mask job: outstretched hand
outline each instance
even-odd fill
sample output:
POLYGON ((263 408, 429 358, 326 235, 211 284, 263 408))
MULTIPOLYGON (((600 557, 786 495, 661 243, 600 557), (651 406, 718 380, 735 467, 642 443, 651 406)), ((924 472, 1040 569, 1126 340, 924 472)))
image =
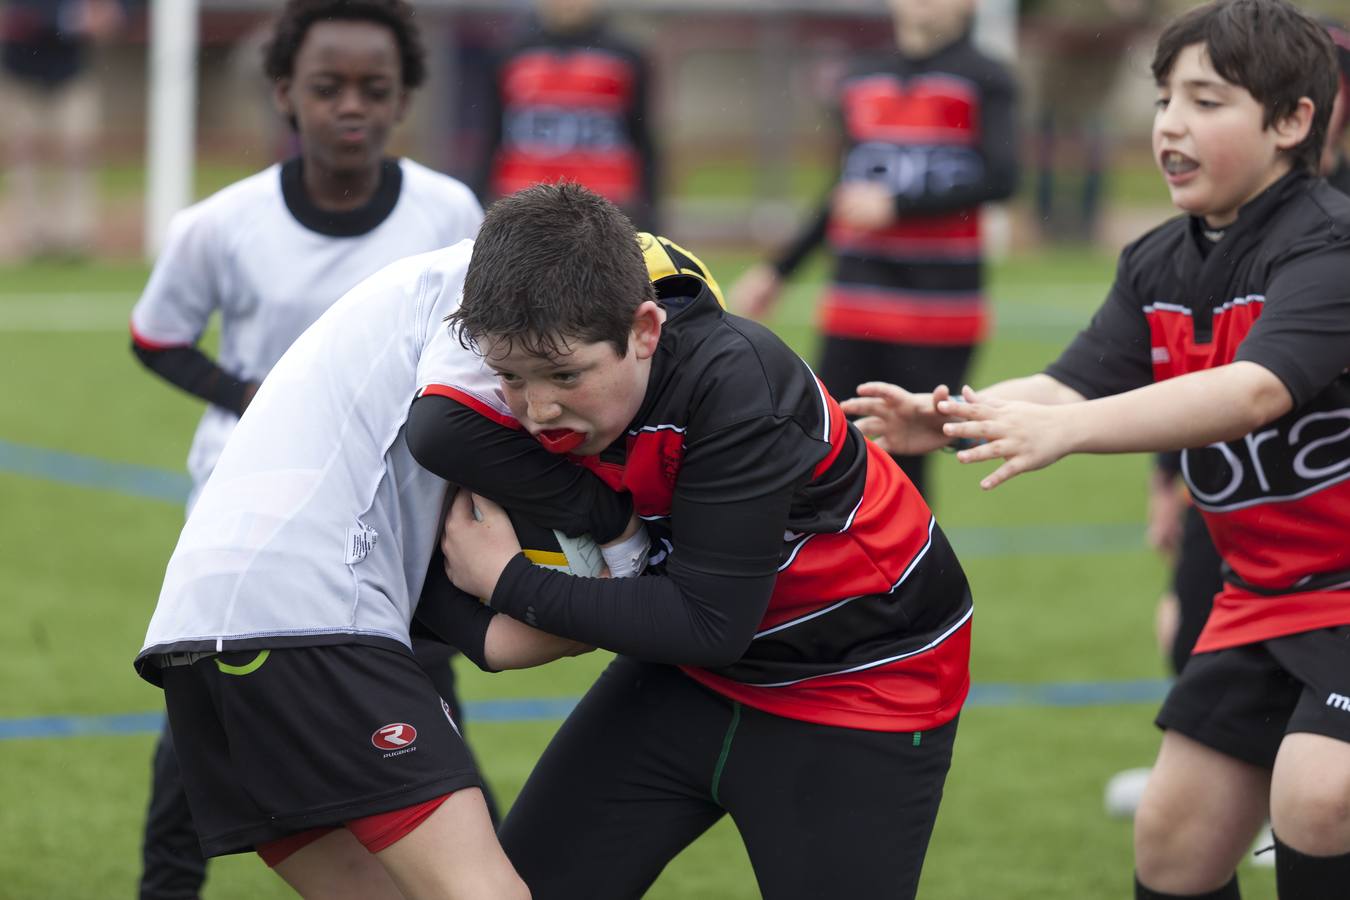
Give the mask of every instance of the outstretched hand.
POLYGON ((964 438, 981 443, 956 453, 962 464, 1002 458, 1003 464, 980 482, 982 489, 989 490, 1019 474, 1045 467, 1061 458, 1073 449, 1068 424, 1072 409, 1070 405, 1050 405, 1018 401, 1009 401, 982 396, 968 386, 963 389, 962 402, 949 399, 937 402, 938 411, 953 420, 942 426, 947 438, 964 438))
POLYGON ((943 425, 951 420, 950 416, 939 411, 938 405, 950 397, 948 388, 941 384, 930 394, 914 394, 887 382, 868 382, 857 386, 858 396, 843 401, 840 405, 845 414, 862 417, 853 423, 866 436, 872 438, 883 451, 896 455, 920 455, 946 446, 951 438, 943 432, 943 425))
POLYGON ((490 599, 502 572, 511 559, 522 550, 506 511, 496 503, 460 488, 452 501, 445 520, 441 543, 447 576, 456 587, 475 597, 490 599))

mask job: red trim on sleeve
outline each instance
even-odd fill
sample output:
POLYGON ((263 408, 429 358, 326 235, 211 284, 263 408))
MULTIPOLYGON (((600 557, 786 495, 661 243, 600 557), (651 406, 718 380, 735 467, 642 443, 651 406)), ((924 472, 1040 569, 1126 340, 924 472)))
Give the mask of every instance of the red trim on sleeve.
POLYGON ((153 351, 195 346, 193 341, 179 342, 162 342, 153 340, 140 333, 132 322, 129 327, 134 344, 143 349, 153 351))
POLYGON ((524 427, 512 416, 502 412, 478 398, 462 390, 449 386, 438 384, 429 384, 422 388, 418 395, 423 396, 429 395, 449 398, 471 409, 496 423, 515 430, 520 430, 524 427))

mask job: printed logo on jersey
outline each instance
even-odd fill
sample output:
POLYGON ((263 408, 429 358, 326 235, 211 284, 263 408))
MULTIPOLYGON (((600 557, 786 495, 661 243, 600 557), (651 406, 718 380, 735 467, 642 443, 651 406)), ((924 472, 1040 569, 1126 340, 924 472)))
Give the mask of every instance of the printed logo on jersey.
POLYGON ((1342 711, 1350 712, 1350 697, 1337 693, 1331 693, 1326 701, 1326 705, 1336 708, 1342 711))
POLYGON ((1350 477, 1350 408, 1312 409, 1304 408, 1234 442, 1212 444, 1204 448, 1182 451, 1182 472, 1199 506, 1212 511, 1234 509, 1274 499, 1295 499, 1325 489, 1350 477))
POLYGON ((415 727, 406 723, 391 723, 376 730, 371 737, 371 743, 377 750, 389 751, 384 756, 396 755, 413 750, 418 733, 415 727))
POLYGON ((961 187, 978 184, 985 176, 982 158, 973 149, 962 147, 924 146, 900 146, 884 142, 863 142, 851 149, 844 162, 843 181, 868 181, 878 183, 895 195, 915 197, 930 193, 947 193, 961 187))

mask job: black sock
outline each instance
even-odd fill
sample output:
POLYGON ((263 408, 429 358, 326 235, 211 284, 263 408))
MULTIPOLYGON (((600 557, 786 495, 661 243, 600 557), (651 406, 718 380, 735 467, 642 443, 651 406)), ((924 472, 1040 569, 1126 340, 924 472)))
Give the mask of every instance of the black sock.
POLYGON ((1280 897, 1292 900, 1342 900, 1350 889, 1350 853, 1327 857, 1307 855, 1284 844, 1277 836, 1275 842, 1277 891, 1280 897))
POLYGON ((1241 900, 1236 873, 1226 885, 1208 893, 1180 895, 1165 893, 1153 890, 1143 885, 1138 879, 1137 874, 1135 880, 1135 900, 1241 900))

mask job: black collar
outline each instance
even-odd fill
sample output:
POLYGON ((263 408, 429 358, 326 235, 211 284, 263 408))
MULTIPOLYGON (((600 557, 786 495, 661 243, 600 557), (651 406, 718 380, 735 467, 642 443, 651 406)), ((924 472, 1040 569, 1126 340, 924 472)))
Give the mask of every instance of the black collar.
POLYGON ((1271 220, 1293 195, 1308 188, 1312 176, 1299 168, 1285 175, 1239 209, 1237 219, 1224 229, 1222 240, 1216 243, 1209 241, 1202 233, 1208 228, 1201 217, 1190 217, 1187 252, 1180 254, 1182 284, 1187 285, 1188 303, 1193 311, 1193 323, 1197 342, 1209 342, 1212 332, 1212 311, 1232 299, 1234 273, 1239 269, 1238 263, 1254 251, 1268 233, 1271 220))
POLYGON ((284 201, 290 213, 304 227, 319 234, 331 237, 355 237, 369 233, 385 221, 395 208, 401 193, 402 171, 397 159, 385 159, 381 163, 379 184, 370 200, 362 206, 348 211, 331 211, 320 209, 313 203, 304 187, 302 158, 296 157, 283 164, 280 177, 284 201))

